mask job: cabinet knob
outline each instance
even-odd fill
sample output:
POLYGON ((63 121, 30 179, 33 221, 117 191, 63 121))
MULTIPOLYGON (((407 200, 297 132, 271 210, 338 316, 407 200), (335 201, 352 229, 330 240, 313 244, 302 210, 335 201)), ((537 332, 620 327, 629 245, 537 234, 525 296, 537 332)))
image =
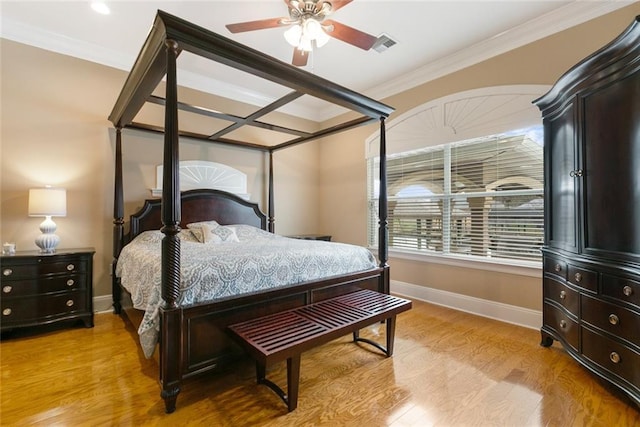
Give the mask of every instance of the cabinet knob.
POLYGON ((558 263, 557 265, 556 263, 554 269, 556 272, 560 272, 561 270, 561 265, 558 263))
POLYGON ((3 293, 7 293, 7 294, 11 292, 13 287, 8 285, 3 287, 3 293))
POLYGON ((74 301, 72 300, 68 300, 66 303, 66 304, 68 307, 72 307, 74 305, 74 301))
POLYGON ((614 352, 611 352, 609 357, 612 362, 616 364, 617 364, 621 361, 621 357, 620 356, 617 352, 613 351, 614 352))
POLYGON ((2 312, 3 316, 7 316, 11 315, 12 311, 12 309, 10 308, 5 308, 2 312))
POLYGON ((68 271, 73 271, 75 269, 75 265, 73 264, 68 264, 67 267, 66 267, 68 271))
POLYGON ((580 273, 576 273, 574 276, 576 282, 581 282, 582 278, 582 274, 580 273))
POLYGON ((565 329, 567 326, 567 322, 565 320, 561 320, 559 323, 559 325, 561 329, 565 329))
POLYGON ((74 285, 74 283, 75 283, 73 279, 68 279, 66 283, 68 287, 69 286, 70 287, 74 285))
POLYGON ((578 170, 574 170, 570 171, 569 175, 573 178, 578 177, 582 177, 583 175, 583 171, 579 169, 578 170))
POLYGON ((623 294, 628 297, 629 295, 630 297, 633 293, 633 289, 628 285, 627 285, 623 287, 623 294))
POLYGON ((614 314, 610 314, 609 317, 609 323, 613 325, 617 325, 619 322, 619 318, 618 316, 614 314))
POLYGON ((566 291, 562 290, 560 293, 560 299, 563 300, 566 298, 566 291))
POLYGON ((12 269, 8 268, 7 268, 3 270, 3 274, 4 276, 8 276, 12 275, 13 271, 12 269))

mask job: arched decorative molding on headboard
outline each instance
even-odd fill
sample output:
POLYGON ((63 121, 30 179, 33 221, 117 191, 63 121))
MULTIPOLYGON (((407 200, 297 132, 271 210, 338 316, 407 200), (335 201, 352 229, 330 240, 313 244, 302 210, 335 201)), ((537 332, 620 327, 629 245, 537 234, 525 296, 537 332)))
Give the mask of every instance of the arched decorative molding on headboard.
MULTIPOLYGON (((546 93, 551 87, 547 85, 509 85, 482 88, 457 93, 422 104, 400 115, 388 123, 386 131, 387 154, 392 154, 485 136, 496 134, 541 123, 541 115, 539 109, 531 102, 546 93)), ((378 157, 379 131, 367 138, 365 143, 366 158, 378 157)))
MULTIPOLYGON (((214 189, 226 191, 248 200, 250 195, 247 192, 247 177, 245 173, 226 165, 209 161, 193 160, 191 161, 180 161, 179 166, 180 188, 181 191, 196 189, 214 189)), ((163 166, 159 165, 156 169, 156 188, 151 190, 154 197, 162 197, 162 186, 163 166)))

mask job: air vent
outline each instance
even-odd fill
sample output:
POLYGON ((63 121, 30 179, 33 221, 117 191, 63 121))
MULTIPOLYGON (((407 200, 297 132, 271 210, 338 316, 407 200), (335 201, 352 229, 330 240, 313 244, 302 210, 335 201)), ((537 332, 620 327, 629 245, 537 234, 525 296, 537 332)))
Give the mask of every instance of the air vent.
POLYGON ((381 53, 385 51, 393 46, 397 44, 397 42, 391 38, 391 37, 386 34, 382 33, 378 38, 376 42, 372 47, 377 52, 381 53))

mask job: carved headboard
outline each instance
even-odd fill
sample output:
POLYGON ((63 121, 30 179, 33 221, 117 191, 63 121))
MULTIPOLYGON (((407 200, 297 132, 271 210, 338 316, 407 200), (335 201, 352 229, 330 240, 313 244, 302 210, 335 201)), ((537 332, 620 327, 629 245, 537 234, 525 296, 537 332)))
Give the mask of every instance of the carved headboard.
MULTIPOLYGON (((267 217, 259 208, 257 204, 245 200, 233 194, 221 190, 205 189, 189 190, 181 193, 181 227, 185 229, 187 224, 194 222, 213 220, 222 225, 235 224, 245 224, 267 230, 267 217)), ((160 229, 162 225, 161 216, 161 199, 148 199, 139 211, 130 216, 130 230, 125 240, 126 244, 143 231, 160 229)))

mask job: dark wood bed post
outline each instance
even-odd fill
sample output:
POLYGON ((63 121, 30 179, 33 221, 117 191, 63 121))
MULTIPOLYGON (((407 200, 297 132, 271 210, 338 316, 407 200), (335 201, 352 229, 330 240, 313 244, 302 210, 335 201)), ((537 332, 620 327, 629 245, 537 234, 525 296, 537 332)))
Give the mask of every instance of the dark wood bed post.
POLYGON ((117 261, 123 245, 124 233, 124 213, 123 190, 122 150, 122 128, 117 126, 116 131, 115 164, 114 195, 113 245, 112 276, 112 295, 114 314, 120 314, 121 310, 121 290, 119 281, 115 273, 117 261))
POLYGON ((379 189, 379 236, 378 240, 379 262, 379 266, 385 270, 382 277, 384 290, 385 293, 390 293, 390 269, 388 263, 388 206, 387 183, 386 141, 385 117, 380 117, 380 147, 379 154, 380 158, 379 173, 380 184, 379 189))
POLYGON ((180 242, 179 237, 181 214, 181 198, 179 182, 179 141, 176 60, 179 53, 178 43, 173 40, 166 40, 165 45, 167 56, 165 124, 163 168, 163 188, 161 210, 162 226, 161 230, 165 235, 162 241, 162 263, 161 280, 163 305, 160 309, 161 329, 160 375, 161 389, 161 396, 164 400, 167 414, 175 411, 177 397, 180 391, 181 347, 181 322, 179 305, 181 273, 180 264, 180 242))
POLYGON ((275 227, 274 220, 275 222, 274 213, 274 191, 273 168, 273 152, 271 149, 269 152, 269 164, 268 187, 268 231, 275 234, 275 227))

